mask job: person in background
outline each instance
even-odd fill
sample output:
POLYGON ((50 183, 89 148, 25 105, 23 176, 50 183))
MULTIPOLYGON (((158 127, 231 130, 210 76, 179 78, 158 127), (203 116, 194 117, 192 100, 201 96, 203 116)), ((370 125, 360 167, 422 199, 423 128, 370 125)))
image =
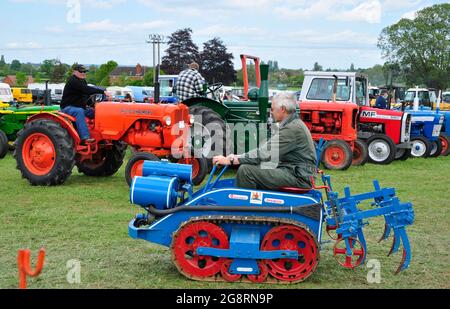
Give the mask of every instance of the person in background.
POLYGON ((205 80, 202 76, 198 71, 200 66, 194 62, 189 65, 189 68, 183 71, 179 74, 177 84, 175 88, 176 95, 178 96, 181 102, 193 97, 197 97, 204 94, 204 85, 206 84, 205 80))
POLYGON ((376 101, 375 106, 376 108, 383 109, 387 109, 388 107, 387 101, 388 97, 388 91, 386 90, 382 90, 376 101))

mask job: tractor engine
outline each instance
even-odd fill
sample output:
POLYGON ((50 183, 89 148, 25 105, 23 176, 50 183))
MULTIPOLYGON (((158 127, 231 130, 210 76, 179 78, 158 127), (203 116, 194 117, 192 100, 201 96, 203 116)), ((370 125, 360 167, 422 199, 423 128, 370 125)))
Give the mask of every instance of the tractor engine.
POLYGON ((301 113, 301 119, 304 121, 311 133, 340 134, 342 126, 342 113, 336 112, 312 111, 306 111, 301 113))
POLYGON ((313 135, 316 134, 342 135, 347 136, 354 136, 356 140, 356 129, 357 107, 355 104, 341 103, 335 103, 300 102, 300 114, 301 118, 313 135))
POLYGON ((184 104, 150 104, 128 103, 105 103, 97 104, 96 110, 95 125, 95 130, 101 134, 103 140, 121 140, 133 147, 147 151, 153 151, 161 148, 168 149, 175 145, 180 149, 186 146, 184 141, 190 125, 189 109, 184 104))

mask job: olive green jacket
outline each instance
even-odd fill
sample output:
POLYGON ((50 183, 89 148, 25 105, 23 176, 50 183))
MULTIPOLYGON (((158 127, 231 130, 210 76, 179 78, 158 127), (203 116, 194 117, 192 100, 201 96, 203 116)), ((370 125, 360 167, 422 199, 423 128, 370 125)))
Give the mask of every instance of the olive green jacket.
POLYGON ((309 176, 315 176, 316 172, 316 155, 315 146, 310 133, 304 122, 295 114, 293 114, 280 123, 279 127, 268 141, 260 147, 238 157, 241 164, 260 165, 272 166, 272 168, 278 168, 285 169, 295 176, 303 178, 309 181, 309 176))

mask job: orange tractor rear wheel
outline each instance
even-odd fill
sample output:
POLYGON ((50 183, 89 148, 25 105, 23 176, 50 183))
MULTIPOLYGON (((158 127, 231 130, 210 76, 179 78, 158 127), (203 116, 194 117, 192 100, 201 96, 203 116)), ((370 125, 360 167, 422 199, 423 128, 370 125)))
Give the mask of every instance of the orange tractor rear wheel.
POLYGON ((93 156, 92 160, 85 161, 76 163, 79 172, 92 177, 105 177, 114 175, 120 168, 122 166, 125 155, 126 154, 127 144, 119 141, 113 141, 111 148, 102 147, 99 152, 94 155, 93 156))
POLYGON ((46 186, 62 184, 71 175, 75 162, 75 151, 73 139, 66 130, 57 122, 49 120, 37 120, 27 123, 24 127, 17 135, 16 146, 14 153, 17 163, 17 168, 22 172, 22 177, 27 179, 33 185, 41 185, 46 186))

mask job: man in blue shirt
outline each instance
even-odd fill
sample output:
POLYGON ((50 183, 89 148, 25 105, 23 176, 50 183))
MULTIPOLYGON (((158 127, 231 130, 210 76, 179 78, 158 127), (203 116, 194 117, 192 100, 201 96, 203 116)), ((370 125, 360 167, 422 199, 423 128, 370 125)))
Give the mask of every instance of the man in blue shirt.
POLYGON ((387 109, 388 107, 387 101, 388 95, 388 94, 387 90, 382 90, 380 95, 377 99, 375 105, 376 108, 383 109, 387 109))

